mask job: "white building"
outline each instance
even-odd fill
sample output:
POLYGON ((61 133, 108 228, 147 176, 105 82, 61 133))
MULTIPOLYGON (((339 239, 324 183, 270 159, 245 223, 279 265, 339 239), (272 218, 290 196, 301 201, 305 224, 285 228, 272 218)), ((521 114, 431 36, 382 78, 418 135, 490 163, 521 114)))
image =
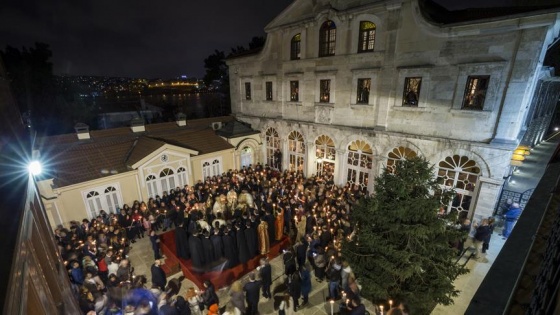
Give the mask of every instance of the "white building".
MULTIPOLYGON (((512 9, 479 11, 493 17, 473 19, 463 17, 462 22, 444 23, 448 19, 462 18, 437 14, 438 7, 423 0, 380 1, 370 0, 334 1, 324 0, 296 0, 266 27, 267 42, 259 53, 228 58, 233 113, 237 119, 250 123, 253 128, 261 131, 263 160, 271 164, 275 149, 283 151, 283 168, 300 169, 308 176, 333 168, 337 184, 355 183, 373 192, 374 177, 395 160, 414 155, 423 155, 436 166, 435 171, 442 186, 455 187, 458 195, 444 211, 458 210, 462 216, 491 216, 505 176, 509 174, 511 157, 534 116, 534 108, 538 106, 550 110, 558 99, 558 92, 541 100, 535 90, 541 80, 550 80, 551 71, 542 64, 547 48, 559 34, 560 24, 558 9, 509 13, 512 9)), ((546 131, 549 121, 543 121, 546 126, 534 139, 537 143, 546 131)))

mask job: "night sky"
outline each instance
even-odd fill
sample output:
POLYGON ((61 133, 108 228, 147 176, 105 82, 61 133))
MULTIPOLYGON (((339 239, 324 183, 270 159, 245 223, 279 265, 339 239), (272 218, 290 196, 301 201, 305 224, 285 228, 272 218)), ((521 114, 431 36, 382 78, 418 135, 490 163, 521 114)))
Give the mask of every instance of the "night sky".
MULTIPOLYGON (((158 77, 169 78, 184 74, 201 78, 204 74, 203 60, 217 49, 229 52, 231 47, 239 45, 247 46, 252 37, 264 35, 264 27, 290 4, 293 0, 169 0, 163 1, 143 0, 4 0, 0 9, 0 46, 2 50, 8 45, 19 48, 32 46, 35 41, 48 43, 51 47, 55 74, 121 76, 154 78, 158 77)), ((453 3, 453 0, 437 0, 441 3, 453 3)), ((487 0, 466 1, 485 4, 487 0)))

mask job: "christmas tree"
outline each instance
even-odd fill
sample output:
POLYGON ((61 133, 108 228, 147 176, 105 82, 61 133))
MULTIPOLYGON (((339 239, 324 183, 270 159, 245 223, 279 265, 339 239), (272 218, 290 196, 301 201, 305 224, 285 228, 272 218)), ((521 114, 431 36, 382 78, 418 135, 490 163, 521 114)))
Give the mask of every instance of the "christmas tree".
POLYGON ((464 236, 454 228, 452 219, 438 214, 439 208, 451 201, 454 191, 442 191, 435 178, 434 168, 424 157, 415 157, 410 159, 399 161, 376 178, 375 192, 372 197, 362 199, 359 204, 352 210, 351 219, 357 228, 355 235, 342 246, 343 257, 348 260, 362 287, 361 295, 377 303, 386 303, 389 299, 404 301, 410 305, 413 314, 429 314, 437 303, 449 305, 458 294, 453 285, 453 281, 460 275, 468 272, 465 268, 455 263, 456 251, 451 245, 464 236))

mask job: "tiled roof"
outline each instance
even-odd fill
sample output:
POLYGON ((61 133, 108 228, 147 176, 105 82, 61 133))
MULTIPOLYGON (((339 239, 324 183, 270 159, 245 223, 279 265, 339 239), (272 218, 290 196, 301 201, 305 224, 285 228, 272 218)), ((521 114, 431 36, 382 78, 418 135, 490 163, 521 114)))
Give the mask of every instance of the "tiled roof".
POLYGON ((49 161, 46 166, 50 170, 48 175, 54 177, 55 186, 61 187, 129 171, 131 166, 167 143, 173 145, 197 151, 200 155, 234 148, 233 146, 215 133, 211 126, 212 122, 219 122, 226 123, 234 119, 229 116, 225 116, 187 121, 187 126, 179 126, 174 122, 145 125, 145 131, 135 133, 128 127, 90 131, 90 139, 78 140, 76 133, 39 138, 34 149, 41 151, 41 159, 49 161))
POLYGON ((224 137, 229 138, 233 138, 248 135, 254 134, 258 134, 260 132, 251 128, 251 126, 239 121, 235 120, 227 123, 221 129, 217 130, 217 134, 224 137))

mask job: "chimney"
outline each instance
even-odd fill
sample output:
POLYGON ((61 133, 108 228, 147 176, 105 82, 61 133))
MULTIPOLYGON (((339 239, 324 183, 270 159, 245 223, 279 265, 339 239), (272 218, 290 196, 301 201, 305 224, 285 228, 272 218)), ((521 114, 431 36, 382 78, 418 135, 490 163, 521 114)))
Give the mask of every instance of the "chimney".
POLYGON ((176 115, 176 123, 179 127, 186 126, 186 118, 187 118, 185 114, 181 112, 176 115))
POLYGON ((131 120, 131 128, 134 133, 141 132, 145 132, 145 126, 144 119, 140 117, 137 117, 131 120))
POLYGON ((89 126, 84 123, 77 123, 74 128, 76 132, 77 136, 79 140, 83 140, 90 139, 89 126))

